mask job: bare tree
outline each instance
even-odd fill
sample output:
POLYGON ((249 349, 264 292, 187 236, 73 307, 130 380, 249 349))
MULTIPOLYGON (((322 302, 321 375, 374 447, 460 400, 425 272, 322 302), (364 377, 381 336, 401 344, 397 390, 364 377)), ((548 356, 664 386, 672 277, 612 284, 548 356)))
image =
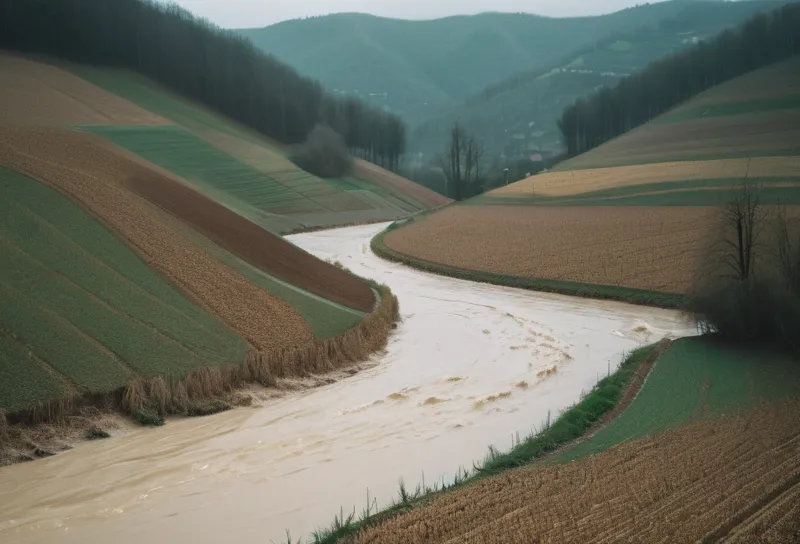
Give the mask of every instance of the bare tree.
POLYGON ((780 206, 777 211, 774 223, 774 252, 779 271, 788 289, 796 294, 800 294, 800 220, 788 216, 786 206, 780 206))
POLYGON ((480 165, 484 152, 483 144, 473 136, 469 135, 459 122, 455 122, 451 130, 447 150, 439 157, 439 161, 446 178, 453 199, 458 201, 466 197, 470 186, 479 181, 481 172, 480 165))
POLYGON ((756 258, 756 249, 759 244, 760 236, 766 219, 764 209, 760 206, 759 188, 749 183, 744 179, 738 192, 730 203, 722 211, 723 230, 721 263, 727 268, 732 277, 740 281, 746 281, 752 276, 756 258))

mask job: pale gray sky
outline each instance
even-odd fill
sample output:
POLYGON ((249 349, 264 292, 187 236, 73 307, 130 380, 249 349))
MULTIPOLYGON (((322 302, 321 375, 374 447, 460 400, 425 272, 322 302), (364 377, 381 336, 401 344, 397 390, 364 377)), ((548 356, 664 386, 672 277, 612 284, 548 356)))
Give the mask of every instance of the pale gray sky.
POLYGON ((244 28, 265 26, 284 20, 340 12, 362 12, 383 16, 410 19, 427 19, 458 14, 472 14, 486 11, 523 12, 552 16, 594 15, 612 12, 630 6, 646 2, 646 0, 357 0, 176 0, 179 4, 197 15, 205 17, 224 28, 244 28))

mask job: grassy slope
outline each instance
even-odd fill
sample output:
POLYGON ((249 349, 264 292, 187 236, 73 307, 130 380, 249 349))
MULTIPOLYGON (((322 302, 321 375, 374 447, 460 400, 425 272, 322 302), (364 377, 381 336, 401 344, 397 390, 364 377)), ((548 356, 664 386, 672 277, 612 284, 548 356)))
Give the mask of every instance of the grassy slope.
POLYGON ((800 112, 800 79, 795 75, 800 69, 800 55, 787 60, 746 74, 701 93, 682 105, 637 128, 585 153, 557 165, 553 170, 564 171, 674 161, 686 161, 755 156, 783 156, 800 154, 800 138, 797 131, 781 127, 781 137, 768 142, 755 139, 769 133, 770 122, 778 123, 783 116, 793 120, 800 112), (752 145, 758 140, 759 146, 752 145))
POLYGON ((358 95, 402 114, 412 123, 432 116, 490 85, 521 71, 539 69, 560 60, 576 48, 588 45, 625 28, 636 28, 678 13, 688 2, 666 2, 633 8, 604 16, 555 19, 526 14, 487 13, 474 16, 460 16, 428 21, 415 21, 388 19, 359 14, 343 14, 284 22, 267 28, 240 31, 258 46, 306 74, 322 81, 327 87, 358 95))
POLYGON ((757 11, 769 11, 782 3, 777 1, 763 2, 710 3, 706 2, 686 3, 657 22, 644 20, 625 29, 617 35, 606 36, 599 42, 574 52, 541 69, 514 74, 511 78, 498 82, 472 97, 451 111, 441 113, 416 127, 410 138, 412 149, 424 151, 442 146, 446 132, 454 119, 458 118, 473 132, 480 135, 490 152, 516 153, 525 151, 530 143, 540 148, 553 146, 561 139, 556 123, 565 106, 601 85, 612 86, 623 76, 641 69, 649 62, 687 46, 687 39, 709 37, 739 23, 757 11), (524 140, 514 139, 516 134, 526 135, 524 140))
POLYGON ((699 417, 719 417, 726 413, 746 408, 760 402, 800 395, 800 364, 782 355, 746 348, 721 346, 706 338, 686 338, 675 341, 658 362, 649 376, 645 386, 631 405, 617 418, 588 440, 556 456, 553 461, 566 462, 600 452, 624 441, 637 438, 689 422, 699 417))
MULTIPOLYGON (((59 63, 62 67, 95 84, 175 123, 193 135, 190 143, 184 132, 183 142, 167 141, 168 149, 149 149, 150 153, 157 152, 165 161, 170 148, 179 156, 192 157, 192 162, 208 161, 209 146, 216 163, 237 163, 237 177, 266 180, 273 190, 271 194, 262 193, 263 188, 238 196, 225 191, 214 191, 213 184, 204 183, 207 192, 249 218, 276 232, 286 232, 301 229, 304 225, 316 227, 321 223, 313 219, 313 214, 319 214, 331 226, 359 221, 357 212, 364 211, 364 221, 397 218, 395 205, 382 201, 386 195, 407 202, 412 212, 425 209, 424 205, 399 192, 392 193, 367 180, 358 180, 362 187, 380 197, 368 203, 338 186, 336 180, 323 180, 300 169, 288 160, 284 146, 230 120, 160 88, 139 75, 125 71, 59 63), (283 213, 265 215, 263 208, 266 203, 276 210, 281 210, 278 201, 292 200, 294 205, 283 213), (341 218, 336 217, 336 212, 345 212, 341 218)), ((138 127, 139 136, 122 137, 122 128, 90 127, 135 152, 145 153, 152 135, 147 133, 147 128, 138 127)), ((168 169, 182 176, 188 166, 173 163, 168 169)), ((159 137, 163 139, 168 132, 160 132, 159 137)), ((198 181, 196 171, 190 180, 198 181)))
MULTIPOLYGON (((4 351, 15 358, 3 359, 3 365, 20 365, 19 352, 25 352, 35 375, 45 372, 80 392, 109 392, 138 377, 149 378, 164 374, 178 376, 205 365, 240 363, 247 349, 247 344, 206 312, 188 301, 103 227, 62 195, 37 182, 5 169, 0 169, 1 206, 0 241, 2 245, 0 274, 0 318, 4 351)), ((40 376, 30 387, 5 391, 0 406, 16 409, 30 404, 34 400, 44 400, 56 390, 40 376)))

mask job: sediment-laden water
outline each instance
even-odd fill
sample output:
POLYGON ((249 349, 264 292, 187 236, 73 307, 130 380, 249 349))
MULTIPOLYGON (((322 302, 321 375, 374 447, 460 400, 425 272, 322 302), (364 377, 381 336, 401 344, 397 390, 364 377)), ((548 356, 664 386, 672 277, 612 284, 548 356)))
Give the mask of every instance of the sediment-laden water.
POLYGON ((624 352, 667 335, 695 335, 695 328, 672 311, 559 296, 479 284, 432 275, 381 260, 369 251, 369 240, 386 225, 372 225, 290 236, 291 242, 324 259, 338 260, 356 273, 389 284, 399 298, 403 321, 390 339, 386 352, 375 356, 366 370, 339 382, 272 400, 257 408, 244 408, 206 418, 173 420, 157 429, 132 428, 109 440, 83 443, 54 457, 0 469, 0 541, 4 543, 62 542, 131 544, 169 542, 285 542, 287 528, 296 539, 329 522, 337 512, 362 511, 369 499, 382 506, 396 497, 400 477, 412 488, 421 481, 450 480, 459 466, 469 467, 487 453, 489 445, 508 450, 515 434, 525 435, 549 416, 554 417, 618 364, 624 352))

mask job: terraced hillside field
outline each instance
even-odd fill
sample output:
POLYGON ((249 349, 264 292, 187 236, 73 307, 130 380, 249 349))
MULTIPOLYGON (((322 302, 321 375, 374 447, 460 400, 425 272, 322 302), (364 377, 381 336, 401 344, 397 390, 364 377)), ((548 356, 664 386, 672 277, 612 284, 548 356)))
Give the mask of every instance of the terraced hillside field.
MULTIPOLYGON (((800 461, 796 418, 800 413, 800 369, 793 359, 770 353, 724 347, 703 338, 686 338, 674 341, 656 363, 637 396, 621 414, 581 442, 525 468, 515 469, 439 494, 358 533, 354 542, 414 542, 435 541, 518 542, 791 542, 800 532, 800 461)), ((557 421, 562 430, 581 417, 577 412, 557 421)))
MULTIPOLYGON (((165 412, 186 410, 188 400, 215 397, 248 380, 271 385, 277 377, 329 370, 364 357, 385 343, 395 306, 388 290, 377 291, 358 277, 316 258, 250 220, 236 205, 270 216, 299 211, 312 214, 313 201, 300 192, 289 193, 283 185, 171 121, 56 67, 0 54, 0 73, 9 72, 11 84, 0 89, 0 247, 0 420, 5 412, 14 422, 62 417, 73 401, 83 403, 101 397, 132 414, 145 407, 165 412), (187 158, 198 150, 202 161, 187 158)), ((3 456, 5 434, 0 432, 0 464, 11 458, 3 456)), ((334 187, 332 194, 349 194, 334 187)))
POLYGON ((359 178, 360 193, 342 187, 338 180, 323 180, 296 167, 287 157, 288 149, 251 130, 160 88, 145 78, 129 72, 78 65, 52 60, 50 64, 0 53, 0 75, 12 83, 0 95, 8 106, 0 114, 0 118, 16 123, 43 123, 93 132, 180 177, 207 195, 263 227, 277 233, 363 222, 390 220, 447 203, 449 199, 372 165, 357 168, 353 175, 359 178))
POLYGON ((719 225, 719 207, 729 202, 744 181, 759 184, 760 202, 765 205, 789 205, 792 216, 800 213, 800 103, 799 86, 800 61, 796 57, 746 75, 709 90, 650 123, 558 166, 555 171, 543 173, 438 211, 387 233, 382 241, 388 255, 436 271, 498 283, 509 283, 564 292, 587 292, 631 300, 653 296, 632 293, 631 289, 680 295, 689 290, 698 258, 706 253, 719 225), (585 289, 575 284, 593 284, 585 289))

